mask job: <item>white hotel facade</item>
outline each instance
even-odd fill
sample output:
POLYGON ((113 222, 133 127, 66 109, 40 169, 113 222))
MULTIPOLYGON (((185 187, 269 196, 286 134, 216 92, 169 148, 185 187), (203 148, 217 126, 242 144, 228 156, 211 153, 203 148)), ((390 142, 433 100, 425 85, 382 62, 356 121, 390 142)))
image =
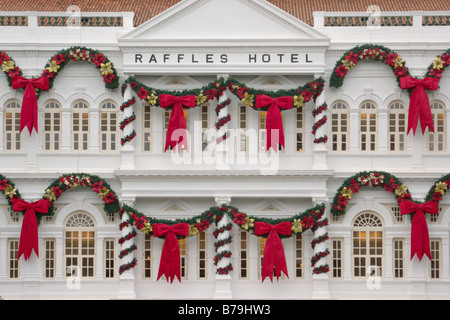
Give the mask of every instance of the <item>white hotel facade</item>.
POLYGON ((450 299, 450 201, 443 186, 438 215, 426 215, 433 260, 411 258, 411 218, 401 214, 395 193, 382 187, 362 186, 357 195, 352 193, 342 215, 334 215, 335 198, 346 193, 341 187, 348 179, 388 173, 381 184, 388 183, 388 175, 398 178, 418 202, 428 201, 429 194, 450 170, 450 73, 442 71, 438 90, 427 90, 435 129, 406 134, 410 97, 407 90, 401 89, 393 69, 377 59, 364 59, 348 70, 340 86, 330 86, 333 75, 348 51, 359 46, 388 48, 402 59, 411 76, 423 79, 435 59, 450 50, 448 12, 314 12, 314 25, 308 25, 264 0, 183 0, 140 26, 133 26, 133 13, 74 13, 0 12, 3 24, 0 28, 0 52, 5 52, 28 79, 40 77, 52 58, 66 48, 86 47, 108 58, 119 79, 118 88, 109 88, 92 61, 71 62, 57 72, 50 90, 41 91, 38 101, 38 133, 18 132, 24 89, 13 89, 9 82, 10 65, 0 75, 0 173, 29 203, 43 198, 53 181, 70 174, 99 176, 117 196, 120 203, 155 220, 190 219, 211 208, 229 205, 256 218, 283 220, 324 204, 323 226, 282 239, 290 277, 261 281, 261 267, 265 241, 234 223, 230 212, 217 224, 233 226, 215 238, 216 224, 199 234, 180 241, 181 281, 156 280, 164 240, 148 236, 129 225, 124 224, 131 212, 107 212, 101 198, 90 188, 72 188, 54 200, 55 214, 41 217, 38 229, 39 258, 33 253, 29 260, 16 259, 24 214, 13 211, 9 204, 11 188, 0 197, 0 296, 6 299, 438 299, 450 299), (182 153, 164 152, 169 113, 136 94, 140 84, 162 91, 195 90, 231 78, 251 89, 279 94, 324 79, 323 91, 314 98, 283 112, 285 147, 277 153, 265 151, 265 122, 267 113, 250 107, 228 86, 222 95, 185 111, 189 133, 189 150, 182 153), (214 256, 222 250, 232 252, 215 265, 214 256), (229 129, 230 136, 216 145, 211 137, 224 134, 229 129), (232 264, 233 271, 219 275, 217 269, 232 264), (229 121, 215 129, 216 122, 230 114, 229 121), (221 238, 230 238, 231 242, 214 247, 221 238), (229 103, 216 113, 217 106, 229 99, 229 103), (312 246, 313 239, 327 239, 312 246), (327 272, 312 272, 322 266, 327 272), (120 108, 131 99, 136 100, 124 108, 120 108), (101 22, 115 20, 116 25, 101 22))

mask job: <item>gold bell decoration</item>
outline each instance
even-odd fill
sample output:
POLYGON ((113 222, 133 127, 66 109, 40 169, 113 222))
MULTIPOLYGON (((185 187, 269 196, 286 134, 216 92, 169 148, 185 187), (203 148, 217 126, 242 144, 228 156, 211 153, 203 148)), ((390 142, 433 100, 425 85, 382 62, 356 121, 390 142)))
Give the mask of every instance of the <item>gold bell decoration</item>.
POLYGON ((254 101, 254 95, 247 94, 249 93, 247 92, 246 91, 244 98, 240 101, 243 103, 247 106, 251 107, 252 105, 253 107, 254 101))
POLYGON ((150 222, 146 221, 144 224, 144 226, 140 231, 145 234, 150 234, 148 233, 152 232, 152 228, 150 222))
POLYGON ((346 198, 351 199, 353 195, 353 191, 352 190, 347 188, 348 187, 344 187, 341 191, 341 195, 346 198))
POLYGON ((302 224, 300 219, 294 219, 293 223, 292 224, 292 228, 291 228, 293 232, 297 234, 298 233, 302 233, 303 229, 302 224))
POLYGON ((156 105, 157 101, 157 97, 155 93, 156 93, 155 90, 152 90, 151 95, 149 95, 147 100, 149 104, 153 106, 156 105))
POLYGON ((448 187, 446 183, 444 182, 438 182, 437 184, 436 182, 435 192, 440 192, 443 196, 445 193, 446 190, 447 192, 448 187))
POLYGON ((2 69, 4 72, 8 72, 9 70, 14 69, 15 65, 15 62, 12 60, 8 60, 10 61, 4 61, 2 64, 2 69))
POLYGON ((300 108, 304 106, 304 97, 301 95, 297 96, 294 96, 294 107, 300 108))
POLYGON ((406 194, 408 190, 406 186, 404 185, 406 184, 404 184, 400 186, 396 189, 395 190, 395 195, 398 196, 402 197, 406 194))

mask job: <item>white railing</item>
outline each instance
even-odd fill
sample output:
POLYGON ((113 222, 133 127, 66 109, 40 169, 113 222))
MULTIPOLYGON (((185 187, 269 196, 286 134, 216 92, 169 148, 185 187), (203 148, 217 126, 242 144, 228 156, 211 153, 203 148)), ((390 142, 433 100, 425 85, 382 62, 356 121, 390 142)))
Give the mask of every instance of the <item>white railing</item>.
POLYGON ((412 27, 435 26, 450 26, 450 11, 440 12, 423 11, 399 12, 369 11, 371 12, 314 12, 314 27, 318 28, 331 27, 365 27, 369 26, 390 27, 412 27))
POLYGON ((70 13, 64 12, 0 12, 0 27, 65 27, 70 26, 85 27, 108 27, 131 28, 133 27, 134 12, 115 13, 83 12, 74 12, 70 13))

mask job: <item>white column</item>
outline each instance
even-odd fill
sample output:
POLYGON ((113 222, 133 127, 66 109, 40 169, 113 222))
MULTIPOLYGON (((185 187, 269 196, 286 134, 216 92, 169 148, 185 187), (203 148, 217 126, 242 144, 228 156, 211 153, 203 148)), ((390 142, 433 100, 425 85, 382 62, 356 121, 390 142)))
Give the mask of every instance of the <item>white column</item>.
POLYGON ((379 138, 378 147, 378 153, 381 154, 388 154, 388 126, 389 128, 388 119, 388 110, 384 109, 379 109, 378 112, 378 117, 379 121, 378 128, 381 128, 378 132, 378 140, 379 138))
MULTIPOLYGON (((132 140, 121 147, 122 163, 120 169, 123 170, 135 170, 134 157, 134 150, 135 152, 134 144, 134 140, 132 140)), ((128 84, 124 94, 124 102, 125 102, 133 98, 133 92, 131 87, 128 84)), ((123 131, 123 136, 127 136, 131 135, 134 129, 134 122, 132 122, 126 126, 123 131)), ((132 104, 130 107, 124 109, 124 119, 133 116, 134 107, 132 104)), ((153 139, 152 143, 154 144, 157 140, 153 139)))
MULTIPOLYGON (((135 283, 134 268, 125 271, 121 274, 119 279, 120 285, 118 296, 119 299, 136 299, 135 287, 135 283)), ((119 265, 123 265, 128 264, 132 262, 134 258, 134 252, 130 252, 121 259, 119 259, 119 265)), ((134 238, 124 241, 120 247, 119 246, 119 251, 121 251, 132 246, 134 243, 134 238)), ((130 225, 123 228, 121 232, 121 236, 124 237, 128 234, 133 231, 133 227, 130 225)), ((122 202, 129 206, 133 207, 136 199, 128 199, 122 202)), ((122 216, 122 222, 128 221, 130 217, 125 211, 122 216)))
MULTIPOLYGON (((329 142, 325 143, 315 143, 313 148, 314 158, 313 170, 328 170, 327 159, 327 155, 328 151, 327 145, 329 142)), ((323 125, 317 129, 315 134, 314 139, 322 138, 329 135, 328 127, 329 121, 328 121, 323 125)), ((317 98, 315 104, 315 108, 318 108, 325 103, 325 85, 323 92, 317 98)), ((328 116, 328 112, 324 111, 313 118, 313 124, 323 119, 328 116)), ((321 74, 316 74, 315 77, 316 79, 325 75, 321 74)))
POLYGON ((425 255, 420 262, 416 254, 411 261, 410 251, 411 245, 411 240, 407 238, 406 243, 406 248, 408 248, 407 261, 409 261, 407 277, 409 281, 410 285, 410 289, 408 298, 413 300, 414 299, 420 300, 427 299, 426 286, 426 282, 429 277, 428 271, 429 269, 429 259, 425 255))
POLYGON ((358 154, 359 152, 359 110, 358 108, 354 109, 351 108, 349 111, 350 117, 350 121, 349 125, 350 130, 349 141, 350 144, 349 149, 349 153, 352 154, 358 154))
MULTIPOLYGON (((330 299, 330 295, 328 287, 328 283, 330 278, 329 273, 323 273, 321 274, 313 274, 312 280, 313 284, 312 299, 330 299)), ((316 244, 314 248, 314 255, 320 252, 324 252, 329 249, 329 245, 330 241, 324 241, 324 242, 316 244)), ((317 229, 314 233, 314 238, 319 238, 317 237, 324 236, 327 232, 327 228, 328 227, 324 226, 317 229)), ((316 198, 318 199, 313 199, 314 205, 324 204, 327 209, 328 198, 316 198)), ((316 263, 316 267, 323 265, 329 264, 329 256, 322 258, 316 263)), ((327 210, 325 210, 322 220, 326 219, 327 215, 327 210)))
POLYGON ((61 128, 67 128, 67 130, 62 130, 61 135, 61 153, 71 153, 72 148, 71 145, 71 127, 72 129, 71 120, 71 109, 69 108, 62 108, 61 111, 61 128))
MULTIPOLYGON (((91 128, 90 137, 90 153, 93 154, 98 154, 100 150, 99 145, 99 130, 92 130, 91 128)), ((90 112, 89 127, 92 128, 98 128, 100 122, 100 118, 99 114, 100 110, 99 108, 91 108, 90 112)))
MULTIPOLYGON (((231 152, 228 138, 224 140, 221 140, 218 144, 216 148, 216 169, 221 170, 229 170, 231 152)), ((219 111, 218 118, 219 119, 226 117, 229 113, 229 108, 230 107, 226 106, 219 111)), ((226 124, 218 130, 217 137, 219 139, 227 133, 228 128, 228 124, 226 124)), ((218 104, 222 104, 224 102, 229 98, 228 94, 228 90, 224 90, 223 94, 219 99, 218 104)), ((220 75, 216 78, 223 78, 226 80, 228 77, 228 75, 220 75)))
MULTIPOLYGON (((216 273, 215 280, 216 286, 214 298, 217 299, 232 299, 231 276, 230 274, 224 275, 220 275, 216 273)), ((224 212, 223 217, 217 224, 217 228, 222 228, 231 222, 230 217, 228 212, 224 212)), ((224 197, 222 198, 215 198, 216 206, 229 205, 232 198, 224 197)), ((224 258, 217 264, 217 268, 225 267, 231 263, 231 258, 224 258)), ((226 231, 218 235, 217 241, 230 237, 230 231, 226 231)), ((229 244, 226 244, 218 249, 217 253, 219 253, 227 250, 231 252, 231 248, 229 244)))

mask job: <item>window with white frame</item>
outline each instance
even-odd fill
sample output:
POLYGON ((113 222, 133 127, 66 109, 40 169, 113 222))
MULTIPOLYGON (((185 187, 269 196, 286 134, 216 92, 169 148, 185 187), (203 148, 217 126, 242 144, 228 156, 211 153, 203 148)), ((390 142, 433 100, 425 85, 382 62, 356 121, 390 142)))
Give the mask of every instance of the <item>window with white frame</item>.
POLYGON ((333 278, 337 279, 341 279, 343 276, 343 240, 341 239, 331 239, 331 252, 332 274, 331 274, 333 278))
POLYGON ((20 132, 20 124, 21 104, 17 101, 11 101, 5 104, 4 130, 4 140, 5 151, 14 152, 21 151, 22 145, 22 136, 20 132))
POLYGON ((74 152, 87 152, 89 149, 89 133, 90 129, 89 126, 89 108, 88 104, 84 101, 78 101, 73 105, 72 110, 72 148, 74 152))
POLYGON ((407 114, 405 105, 401 102, 393 102, 389 107, 389 120, 388 127, 389 151, 392 152, 399 152, 397 153, 405 152, 407 147, 407 114))
POLYGON ((367 101, 362 103, 360 107, 360 132, 359 130, 360 138, 360 151, 364 153, 373 152, 377 150, 378 136, 377 131, 377 125, 378 120, 377 113, 377 108, 375 104, 371 101, 367 101))
POLYGON ((383 225, 381 220, 377 215, 372 212, 363 212, 357 216, 353 225, 353 246, 352 250, 353 262, 353 276, 356 278, 366 278, 370 276, 383 276, 384 256, 383 251, 383 225))
POLYGON ((207 239, 206 232, 202 232, 197 235, 198 252, 198 261, 197 265, 198 265, 197 271, 198 279, 206 279, 207 277, 207 239))
MULTIPOLYGON (((305 147, 304 143, 304 139, 305 135, 304 128, 305 127, 304 122, 305 117, 304 116, 304 108, 302 105, 301 107, 295 108, 295 122, 294 126, 295 144, 295 151, 298 152, 303 152, 305 147)), ((284 116, 283 119, 284 121, 284 116)))
POLYGON ((243 104, 239 104, 238 107, 238 127, 239 131, 238 142, 238 151, 241 152, 248 152, 249 136, 248 138, 247 132, 249 119, 249 115, 248 108, 247 106, 243 104))
MULTIPOLYGON (((164 130, 163 137, 163 151, 165 148, 166 142, 166 138, 168 126, 170 119, 172 109, 165 109, 164 111, 163 109, 164 115, 163 119, 164 121, 163 125, 164 130)), ((180 146, 179 144, 176 148, 180 148, 182 150, 187 148, 185 147, 189 148, 190 143, 189 142, 189 128, 190 130, 189 121, 189 114, 187 110, 183 108, 186 123, 186 127, 187 133, 186 131, 188 141, 186 142, 182 142, 180 146)), ((176 134, 175 132, 174 134, 175 136, 172 138, 176 138, 176 134)), ((168 150, 172 150, 170 146, 168 150)))
POLYGON ((331 127, 330 125, 331 133, 331 151, 336 152, 347 152, 349 144, 349 108, 345 103, 341 102, 335 102, 331 107, 331 127))
POLYGON ((441 266, 442 262, 441 255, 441 241, 438 239, 430 239, 430 249, 432 261, 431 259, 430 264, 430 278, 434 280, 440 280, 441 278, 441 266))
POLYGON ((55 101, 50 101, 45 104, 44 109, 44 131, 43 135, 44 141, 44 151, 51 152, 55 152, 60 151, 61 141, 61 107, 59 103, 55 101))
POLYGON ((188 261, 188 249, 187 240, 186 238, 178 239, 180 251, 180 273, 181 279, 187 279, 188 275, 188 269, 187 271, 188 261))
POLYGON ((143 115, 142 120, 143 118, 143 151, 146 152, 152 152, 152 106, 148 105, 149 104, 144 104, 142 109, 143 115))
POLYGON ((394 221, 397 223, 404 223, 405 221, 405 215, 402 215, 400 209, 399 205, 394 205, 390 207, 391 209, 392 215, 393 213, 394 221))
POLYGON ((96 245, 95 238, 96 234, 94 221, 87 213, 79 211, 81 212, 76 212, 69 217, 65 225, 65 244, 64 251, 65 273, 66 277, 91 278, 95 277, 95 267, 96 245))
POLYGON ((143 277, 146 279, 151 279, 152 277, 152 246, 153 242, 152 240, 152 236, 148 234, 146 234, 143 240, 144 241, 144 245, 143 256, 144 254, 143 261, 144 262, 143 269, 143 277))
POLYGON ((44 239, 44 276, 45 279, 52 279, 55 277, 56 267, 56 240, 54 239, 44 239))
POLYGON ((19 243, 19 239, 9 239, 8 242, 8 279, 18 279, 20 274, 19 262, 17 258, 18 258, 19 243))
POLYGON ((303 276, 303 269, 304 261, 303 252, 304 254, 303 245, 303 235, 300 233, 294 237, 295 263, 295 278, 302 278, 303 276))
POLYGON ((239 278, 242 279, 248 279, 249 275, 249 240, 248 233, 245 231, 241 231, 239 234, 240 239, 239 244, 239 278))
POLYGON ((406 264, 405 255, 405 240, 403 239, 393 239, 393 273, 394 279, 404 279, 405 277, 405 268, 406 264))
POLYGON ((427 148, 428 152, 435 153, 445 152, 446 146, 446 109, 444 104, 440 102, 435 101, 430 104, 434 125, 434 133, 427 128, 426 132, 427 142, 427 148))
POLYGON ((200 112, 201 130, 201 137, 202 151, 204 151, 207 149, 210 142, 210 138, 208 135, 208 131, 210 126, 209 123, 210 119, 209 114, 209 104, 205 104, 200 107, 200 112))
POLYGON ((100 109, 100 150, 103 152, 113 152, 117 151, 118 141, 118 110, 116 104, 112 102, 105 102, 100 109))
POLYGON ((107 279, 111 279, 115 277, 115 239, 111 238, 108 238, 104 240, 104 277, 107 279))

